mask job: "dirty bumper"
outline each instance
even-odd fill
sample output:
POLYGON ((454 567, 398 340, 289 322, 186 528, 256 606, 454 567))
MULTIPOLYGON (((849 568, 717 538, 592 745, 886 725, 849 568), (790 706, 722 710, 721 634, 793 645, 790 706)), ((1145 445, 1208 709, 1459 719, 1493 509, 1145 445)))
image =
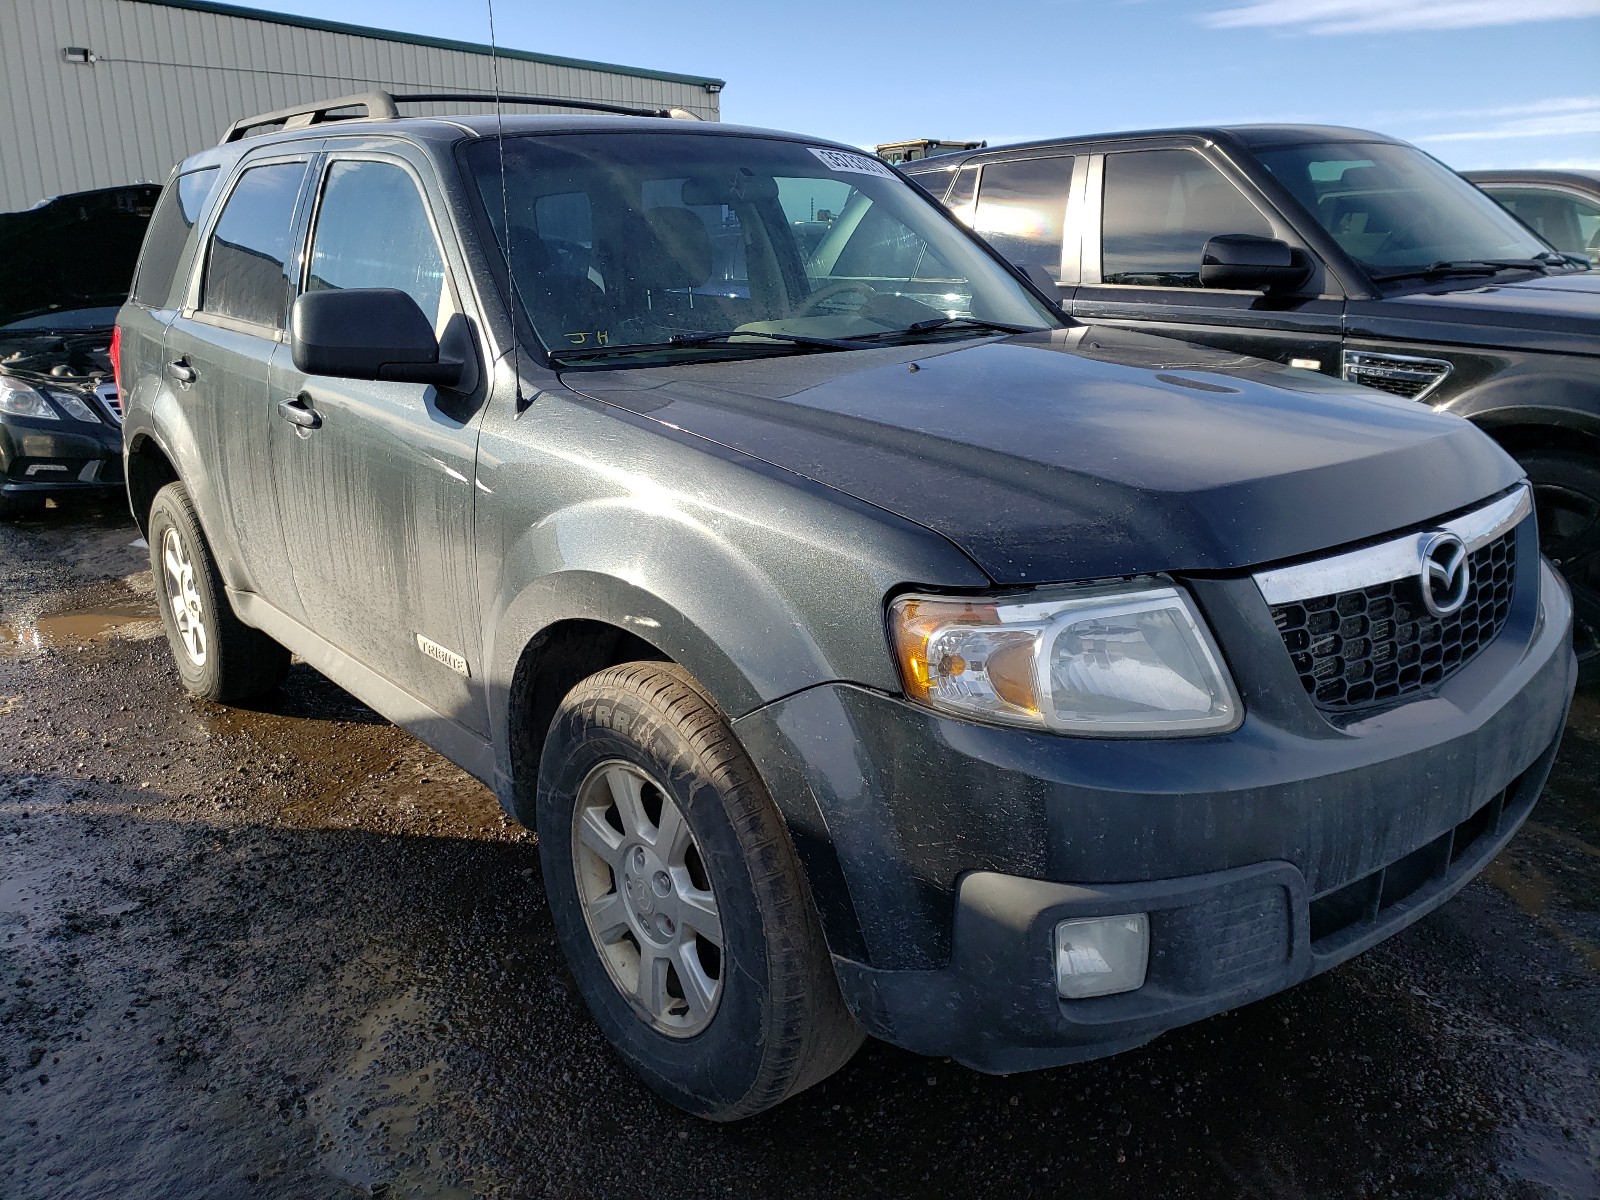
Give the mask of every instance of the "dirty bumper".
POLYGON ((845 685, 814 689, 742 719, 739 728, 785 815, 810 878, 847 1001, 868 1032, 906 1048, 1000 1074, 1080 1061, 1132 1048, 1173 1027, 1264 997, 1329 968, 1405 927, 1456 893, 1507 843, 1528 816, 1552 767, 1574 682, 1565 591, 1547 575, 1544 622, 1522 647, 1504 647, 1442 689, 1424 727, 1403 718, 1310 736, 1253 713, 1235 733, 1215 738, 1111 742, 1037 736, 946 720, 889 697, 845 685), (1147 913, 1151 954, 1145 986, 1119 995, 1065 1001, 1056 995, 1052 931, 1063 919, 1147 913))

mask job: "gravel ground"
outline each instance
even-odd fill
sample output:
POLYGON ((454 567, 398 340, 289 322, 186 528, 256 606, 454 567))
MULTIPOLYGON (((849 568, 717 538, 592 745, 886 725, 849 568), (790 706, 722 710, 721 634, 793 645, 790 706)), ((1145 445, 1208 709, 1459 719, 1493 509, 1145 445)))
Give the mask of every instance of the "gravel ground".
POLYGON ((583 1012, 555 946, 531 834, 503 818, 489 791, 301 665, 268 709, 231 711, 184 698, 156 621, 144 548, 119 508, 53 511, 0 533, 0 1195, 8 1198, 710 1196, 1594 1197, 1600 1184, 1600 701, 1581 698, 1550 788, 1528 827, 1479 880, 1432 917, 1351 963, 1273 999, 1195 1025, 1111 1060, 1005 1080, 871 1043, 840 1075, 776 1110, 732 1128, 702 1124, 664 1105, 619 1066, 583 1012))

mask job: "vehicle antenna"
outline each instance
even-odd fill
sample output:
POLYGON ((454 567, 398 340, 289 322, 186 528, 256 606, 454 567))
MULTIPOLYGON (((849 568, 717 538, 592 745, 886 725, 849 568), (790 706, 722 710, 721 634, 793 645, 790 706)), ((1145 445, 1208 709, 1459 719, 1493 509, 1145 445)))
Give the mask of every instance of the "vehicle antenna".
POLYGON ((519 302, 513 266, 512 230, 509 221, 509 203, 503 125, 503 106, 495 27, 493 0, 486 0, 488 12, 492 83, 494 95, 502 205, 502 244, 506 270, 507 292, 512 301, 511 324, 512 351, 515 397, 514 412, 519 415, 524 407, 521 389, 519 340, 515 311, 519 302))

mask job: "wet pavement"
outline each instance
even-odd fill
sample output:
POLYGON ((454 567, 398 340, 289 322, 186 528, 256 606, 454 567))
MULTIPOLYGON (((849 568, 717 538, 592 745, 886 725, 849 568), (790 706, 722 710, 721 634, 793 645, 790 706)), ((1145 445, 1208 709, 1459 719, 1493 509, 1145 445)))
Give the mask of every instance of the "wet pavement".
POLYGON ((664 1105, 618 1065, 577 1001, 552 936, 532 835, 505 820, 487 790, 303 666, 263 711, 226 710, 184 698, 158 625, 139 535, 113 505, 0 526, 0 1196, 11 1198, 630 1196, 1594 1197, 1600 1186, 1600 697, 1580 699, 1551 786, 1529 825, 1481 878, 1436 914, 1360 958, 1285 994, 1179 1031, 1116 1059, 1003 1080, 870 1043, 839 1075, 778 1109, 734 1127, 707 1126, 664 1105))

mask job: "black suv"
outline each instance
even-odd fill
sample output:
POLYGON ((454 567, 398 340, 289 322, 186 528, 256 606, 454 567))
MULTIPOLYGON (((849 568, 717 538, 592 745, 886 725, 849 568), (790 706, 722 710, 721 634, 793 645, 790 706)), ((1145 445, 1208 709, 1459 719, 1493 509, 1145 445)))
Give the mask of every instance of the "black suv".
POLYGON ((491 785, 508 812, 538 831, 546 901, 527 896, 530 937, 551 918, 583 997, 626 1061, 675 1104, 720 1120, 754 1113, 827 1076, 869 1035, 1002 1073, 1107 1055, 1330 968, 1432 910, 1481 868, 1526 819, 1550 769, 1574 682, 1568 594, 1539 555, 1530 495, 1518 466, 1470 423, 1312 373, 1133 333, 1066 323, 998 255, 889 168, 847 147, 764 130, 620 116, 402 118, 382 94, 255 120, 181 165, 160 202, 121 328, 128 482, 180 677, 195 696, 232 702, 277 686, 292 651, 491 785))
POLYGON ((1586 681, 1600 680, 1600 278, 1582 259, 1558 253, 1443 165, 1409 144, 1368 131, 1318 126, 1255 126, 1169 130, 1058 139, 904 164, 903 169, 1040 281, 1076 319, 1149 331, 1338 376, 1471 418, 1519 460, 1533 482, 1547 553, 1573 586, 1579 655, 1586 681))
POLYGON ((23 516, 41 511, 47 502, 86 494, 115 495, 123 491, 120 402, 114 385, 114 315, 127 297, 135 263, 160 188, 152 184, 136 184, 60 196, 20 212, 0 214, 0 517, 23 516))

